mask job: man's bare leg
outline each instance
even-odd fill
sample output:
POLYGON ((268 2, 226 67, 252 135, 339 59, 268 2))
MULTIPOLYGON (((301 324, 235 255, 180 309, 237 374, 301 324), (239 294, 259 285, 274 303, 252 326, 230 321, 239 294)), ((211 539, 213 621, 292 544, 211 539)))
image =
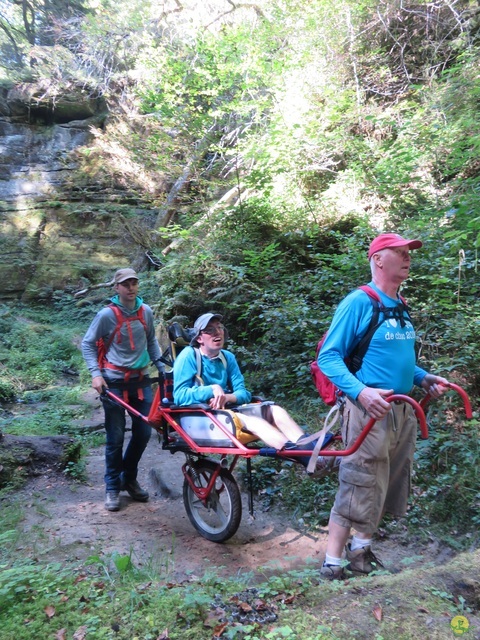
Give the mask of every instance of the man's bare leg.
POLYGON ((279 450, 284 447, 289 438, 285 435, 277 428, 265 420, 254 416, 248 416, 237 412, 237 416, 247 430, 255 435, 263 441, 269 446, 279 450))
POLYGON ((346 544, 350 534, 350 528, 346 528, 332 521, 331 517, 328 526, 328 538, 326 552, 328 556, 335 558, 341 558, 346 544))
POLYGON ((305 435, 303 430, 283 408, 277 405, 273 405, 270 407, 274 423, 285 436, 287 440, 295 443, 301 437, 305 435))

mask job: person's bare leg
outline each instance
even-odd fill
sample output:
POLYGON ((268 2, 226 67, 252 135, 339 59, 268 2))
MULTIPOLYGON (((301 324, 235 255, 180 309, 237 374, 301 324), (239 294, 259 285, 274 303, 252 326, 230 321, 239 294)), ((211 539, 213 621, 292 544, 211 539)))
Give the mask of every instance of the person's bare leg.
POLYGON ((237 416, 247 430, 255 435, 268 445, 278 450, 282 449, 289 438, 283 434, 280 430, 263 419, 255 416, 248 416, 237 412, 237 416))
MULTIPOLYGON (((341 558, 350 533, 350 528, 346 528, 334 522, 330 518, 328 526, 328 538, 326 551, 327 555, 333 558, 341 558)), ((360 536, 364 534, 359 534, 360 536)))
POLYGON ((288 413, 288 412, 278 405, 272 405, 270 408, 274 423, 278 428, 286 437, 290 442, 296 442, 300 437, 304 435, 304 432, 288 413))

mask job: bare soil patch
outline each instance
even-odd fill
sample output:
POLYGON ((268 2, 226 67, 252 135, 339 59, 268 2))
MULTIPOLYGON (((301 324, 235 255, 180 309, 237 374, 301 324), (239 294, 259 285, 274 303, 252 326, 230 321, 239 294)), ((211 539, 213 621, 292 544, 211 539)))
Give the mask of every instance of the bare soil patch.
MULTIPOLYGON (((183 502, 183 453, 172 454, 163 450, 154 432, 140 465, 139 480, 150 492, 149 503, 137 503, 123 492, 121 510, 112 514, 104 509, 104 447, 89 451, 87 462, 87 481, 81 484, 65 476, 55 463, 55 456, 34 468, 35 474, 18 495, 25 507, 24 532, 16 551, 31 558, 82 565, 89 556, 99 556, 110 566, 113 554, 130 555, 135 566, 153 570, 167 582, 178 583, 200 579, 209 570, 225 578, 249 575, 249 582, 262 582, 268 577, 292 570, 319 569, 324 556, 327 538, 327 528, 309 532, 303 525, 300 513, 296 520, 292 515, 294 505, 277 503, 266 509, 260 498, 255 498, 255 517, 249 516, 247 491, 242 491, 243 516, 238 531, 225 543, 210 542, 198 534, 188 519, 183 502)), ((320 584, 323 596, 319 604, 306 607, 315 620, 324 620, 339 637, 378 638, 380 630, 379 615, 389 627, 394 626, 404 638, 434 638, 445 640, 452 637, 453 603, 465 602, 469 626, 468 636, 480 640, 479 597, 480 591, 478 550, 455 557, 450 547, 433 537, 426 541, 414 539, 401 522, 395 528, 380 532, 374 549, 392 575, 380 575, 374 578, 350 580, 328 586, 320 584), (433 592, 446 599, 444 607, 438 610, 438 605, 424 605, 433 592)), ((94 409, 89 425, 97 429, 103 422, 103 412, 97 399, 91 391, 89 397, 94 409)))
MULTIPOLYGON (((201 575, 209 568, 228 577, 252 571, 262 577, 274 571, 310 566, 319 567, 325 552, 327 530, 309 531, 302 526, 301 517, 295 521, 289 513, 287 504, 264 510, 260 500, 255 500, 254 518, 248 513, 248 494, 242 491, 243 513, 239 529, 231 539, 221 544, 208 541, 196 532, 189 520, 184 507, 182 494, 184 454, 164 452, 154 432, 139 469, 139 481, 150 491, 150 500, 146 503, 135 502, 124 492, 120 512, 107 512, 104 507, 104 448, 90 451, 87 461, 87 483, 77 483, 52 467, 30 480, 21 494, 28 506, 24 526, 25 534, 23 548, 25 552, 46 554, 53 559, 84 560, 92 555, 131 554, 133 562, 138 565, 152 564, 176 579, 191 575, 201 575)), ((396 572, 414 562, 444 563, 451 555, 451 551, 436 540, 422 545, 407 537, 400 526, 397 534, 381 537, 376 543, 375 551, 389 569, 396 572)), ((90 399, 95 408, 90 422, 97 425, 102 423, 103 413, 97 399, 90 395, 90 399)))
POLYGON ((125 493, 121 494, 122 503, 120 512, 107 512, 104 507, 104 462, 103 449, 90 451, 87 462, 88 483, 82 484, 76 483, 53 471, 29 481, 24 493, 30 508, 26 509, 25 540, 35 540, 36 548, 57 558, 62 556, 82 560, 95 553, 110 554, 131 554, 135 564, 156 563, 177 578, 193 573, 200 576, 208 568, 218 568, 221 574, 230 575, 257 570, 261 567, 280 567, 287 569, 312 560, 321 562, 327 533, 308 533, 275 510, 263 511, 257 504, 254 518, 248 514, 247 495, 242 495, 243 507, 242 521, 236 534, 228 541, 220 544, 205 540, 192 526, 185 511, 182 494, 183 481, 182 466, 185 459, 182 453, 172 454, 164 451, 154 434, 142 459, 139 477, 141 484, 150 491, 150 500, 146 503, 135 502, 125 493), (165 489, 161 491, 151 476, 160 476, 165 489), (40 529, 43 533, 39 541, 34 533, 40 529))

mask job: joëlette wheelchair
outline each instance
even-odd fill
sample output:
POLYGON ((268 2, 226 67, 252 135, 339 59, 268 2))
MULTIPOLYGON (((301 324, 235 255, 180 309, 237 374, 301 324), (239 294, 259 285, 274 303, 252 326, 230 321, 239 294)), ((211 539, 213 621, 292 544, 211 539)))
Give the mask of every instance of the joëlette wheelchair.
MULTIPOLYGON (((170 346, 164 357, 170 371, 156 380, 158 384, 148 416, 143 415, 128 405, 125 401, 106 390, 105 395, 122 406, 131 414, 143 419, 155 429, 162 439, 162 448, 172 453, 183 452, 186 458, 182 471, 184 476, 183 491, 184 505, 191 524, 205 539, 216 542, 224 542, 236 533, 242 517, 242 502, 239 488, 233 472, 240 458, 246 458, 249 498, 249 511, 253 515, 253 497, 251 459, 255 456, 265 456, 297 462, 300 456, 312 456, 312 450, 278 450, 260 445, 257 437, 243 430, 237 415, 233 409, 213 410, 206 404, 178 407, 173 402, 173 361, 181 349, 190 344, 191 334, 178 323, 173 323, 168 330, 170 346)), ((320 443, 313 453, 320 460, 336 460, 350 455, 358 449, 375 423, 373 417, 366 425, 354 444, 348 449, 342 448, 341 435, 325 437, 328 427, 319 433, 320 443)), ((431 397, 427 394, 419 403, 407 395, 395 394, 387 398, 388 402, 405 401, 412 406, 418 421, 422 440, 428 438, 428 429, 424 410, 431 397)), ((467 418, 472 418, 472 409, 467 393, 457 385, 449 382, 449 386, 461 396, 467 418)))

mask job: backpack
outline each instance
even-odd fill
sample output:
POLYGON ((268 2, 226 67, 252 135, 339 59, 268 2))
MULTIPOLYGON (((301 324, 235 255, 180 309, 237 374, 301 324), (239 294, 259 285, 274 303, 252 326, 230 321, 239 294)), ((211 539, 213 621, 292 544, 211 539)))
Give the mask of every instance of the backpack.
MULTIPOLYGON (((159 358, 168 366, 173 368, 174 361, 182 349, 190 345, 193 330, 184 328, 177 322, 173 322, 168 329, 168 334, 171 344, 167 351, 159 358)), ((173 393, 174 383, 173 370, 169 372, 164 372, 161 384, 163 385, 162 392, 162 400, 163 404, 174 403, 173 393)), ((202 372, 202 359, 199 347, 193 347, 196 361, 197 372, 195 376, 195 382, 196 386, 203 386, 204 382, 201 376, 202 372)), ((219 358, 226 370, 227 364, 225 356, 220 350, 219 358)))
MULTIPOLYGON (((134 346, 131 329, 131 321, 139 320, 142 324, 147 334, 148 328, 144 316, 143 305, 140 306, 135 315, 127 317, 125 317, 117 305, 111 304, 107 306, 113 310, 116 320, 116 325, 106 342, 103 337, 99 338, 96 343, 98 358, 98 364, 101 369, 106 367, 107 361, 106 357, 111 344, 117 335, 117 343, 121 342, 122 337, 120 331, 124 323, 127 323, 128 332, 131 345, 133 350, 134 346)), ((118 367, 119 371, 124 368, 118 367)))
MULTIPOLYGON (((345 359, 345 363, 350 372, 354 374, 361 368, 364 357, 375 332, 385 319, 391 318, 395 318, 399 320, 402 326, 405 326, 404 311, 407 315, 410 320, 411 320, 407 304, 404 298, 400 296, 400 303, 393 307, 385 307, 381 301, 380 297, 376 291, 367 285, 359 286, 369 297, 373 307, 372 317, 366 332, 359 342, 345 359), (379 319, 381 313, 383 317, 379 319)), ((318 342, 316 350, 316 357, 314 361, 310 363, 310 371, 313 382, 318 391, 320 396, 325 403, 330 406, 334 406, 342 395, 342 391, 336 387, 322 371, 318 364, 318 356, 321 348, 327 336, 328 330, 318 342)))

